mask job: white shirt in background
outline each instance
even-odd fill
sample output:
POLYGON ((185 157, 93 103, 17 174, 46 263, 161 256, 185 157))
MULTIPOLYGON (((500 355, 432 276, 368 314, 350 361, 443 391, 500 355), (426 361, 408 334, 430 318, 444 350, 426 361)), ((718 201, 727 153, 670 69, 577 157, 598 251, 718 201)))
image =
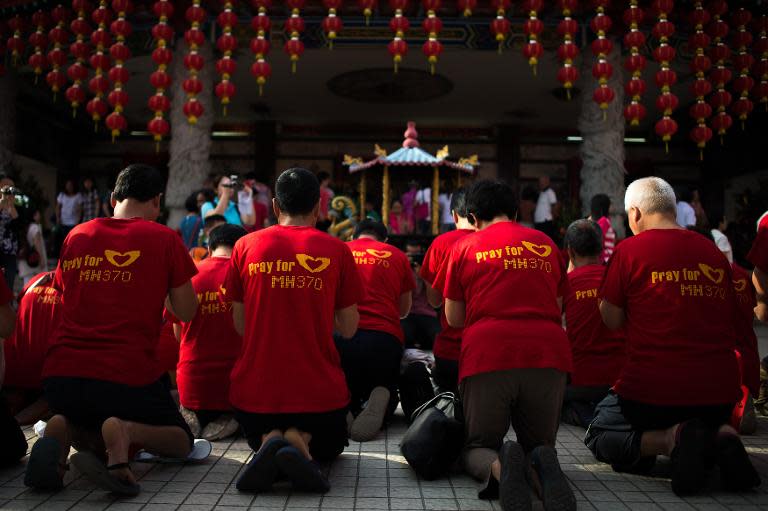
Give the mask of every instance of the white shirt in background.
POLYGON ((677 202, 677 222, 680 226, 685 227, 696 226, 696 215, 694 210, 690 204, 683 201, 677 202))
POLYGON ((453 218, 451 212, 451 203, 452 195, 446 194, 444 193, 439 195, 438 199, 441 209, 441 224, 453 225, 453 218))
POLYGON ((729 262, 729 263, 733 263, 733 256, 732 247, 726 235, 717 229, 712 229, 711 233, 715 242, 717 246, 720 250, 725 255, 729 262))
POLYGON ((57 202, 61 207, 61 224, 67 226, 74 226, 80 223, 81 205, 82 207, 83 198, 81 194, 77 193, 71 196, 61 192, 57 198, 57 202))
POLYGON ((552 188, 548 188, 540 192, 538 197, 534 214, 534 223, 541 223, 553 220, 552 208, 557 202, 556 194, 552 188))

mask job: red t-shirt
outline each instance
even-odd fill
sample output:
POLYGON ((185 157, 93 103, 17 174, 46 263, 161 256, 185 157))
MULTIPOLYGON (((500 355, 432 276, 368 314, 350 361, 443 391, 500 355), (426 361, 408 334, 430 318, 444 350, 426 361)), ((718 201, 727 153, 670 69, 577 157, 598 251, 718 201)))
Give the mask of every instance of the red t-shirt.
POLYGON ((402 344, 404 337, 400 322, 399 305, 401 295, 413 291, 415 287, 415 281, 409 261, 403 252, 391 245, 367 238, 363 238, 346 243, 353 255, 363 287, 363 297, 358 303, 360 318, 358 329, 373 330, 394 335, 402 344))
POLYGON ((191 280, 199 301, 198 311, 191 322, 181 324, 181 336, 180 353, 176 376, 181 405, 192 410, 227 410, 231 408, 229 400, 230 374, 241 349, 242 337, 235 331, 232 316, 232 301, 225 299, 221 291, 228 273, 230 262, 229 257, 209 257, 198 265, 198 274, 191 280))
POLYGON ((162 325, 155 351, 154 358, 157 364, 160 373, 166 372, 175 371, 178 363, 180 350, 178 341, 173 330, 173 323, 169 320, 165 320, 162 325))
MULTIPOLYGON (((426 251, 420 273, 421 278, 430 286, 434 283, 440 269, 447 259, 452 246, 460 239, 475 231, 466 229, 457 229, 437 236, 426 251)), ((440 317, 441 329, 435 340, 433 351, 435 356, 442 359, 458 361, 461 349, 461 335, 463 329, 450 327, 447 322, 443 306, 441 309, 440 317)))
POLYGON ((754 327, 754 309, 757 305, 755 288, 752 283, 751 276, 749 272, 734 262, 731 264, 733 275, 733 283, 738 310, 736 315, 737 321, 736 329, 741 345, 738 349, 742 354, 741 358, 743 383, 749 388, 753 395, 759 395, 759 377, 760 369, 759 365, 758 342, 754 327))
POLYGON ((615 386, 616 393, 628 399, 656 405, 709 405, 735 403, 739 398, 739 377, 734 350, 737 346, 734 331, 735 303, 730 265, 724 256, 711 241, 696 232, 679 229, 658 229, 646 231, 619 244, 610 261, 599 297, 626 311, 627 361, 615 386))
POLYGON ((62 291, 63 302, 61 320, 45 360, 43 377, 64 376, 96 379, 137 386, 150 384, 163 373, 154 357, 161 327, 165 299, 170 289, 179 287, 188 282, 197 271, 182 241, 174 231, 162 225, 141 219, 98 218, 75 227, 67 237, 61 251, 54 285, 62 291))
POLYGON ((444 288, 443 296, 448 299, 465 302, 466 308, 465 326, 462 337, 459 380, 481 373, 521 368, 552 368, 565 372, 573 370, 570 345, 561 324, 561 309, 557 300, 568 293, 568 283, 563 262, 555 245, 545 234, 510 221, 497 223, 457 241, 452 248, 448 262, 439 269, 435 284, 437 289, 444 288))
MULTIPOLYGON (((37 389, 42 388, 41 375, 46 351, 49 346, 53 332, 59 320, 61 311, 61 297, 59 292, 54 288, 52 278, 29 290, 29 286, 48 274, 42 273, 33 277, 21 295, 13 333, 4 343, 5 348, 6 370, 4 384, 10 387, 37 389)), ((11 300, 6 301, 7 296, 1 296, 0 304, 4 305, 11 300)), ((3 284, 1 292, 8 289, 3 284)))
POLYGON ((563 301, 566 318, 566 331, 572 347, 574 369, 571 376, 571 384, 575 386, 613 386, 626 360, 626 347, 623 331, 610 330, 603 324, 598 305, 598 292, 604 276, 605 268, 601 263, 576 268, 568 274, 570 291, 563 301))
POLYGON ((595 222, 600 226, 603 237, 603 250, 601 256, 602 262, 607 263, 615 249, 616 241, 616 234, 609 218, 604 216, 595 222))
POLYGON ((349 401, 349 393, 333 338, 334 312, 358 303, 363 293, 352 254, 345 243, 312 227, 276 225, 245 236, 236 242, 224 294, 233 301, 243 303, 245 314, 245 331, 242 350, 231 374, 230 401, 235 408, 251 413, 302 413, 325 412, 346 407, 349 401))
POLYGON ((253 202, 254 210, 254 223, 253 230, 255 231, 260 230, 264 228, 264 224, 268 216, 268 211, 267 207, 264 203, 258 202, 253 202))

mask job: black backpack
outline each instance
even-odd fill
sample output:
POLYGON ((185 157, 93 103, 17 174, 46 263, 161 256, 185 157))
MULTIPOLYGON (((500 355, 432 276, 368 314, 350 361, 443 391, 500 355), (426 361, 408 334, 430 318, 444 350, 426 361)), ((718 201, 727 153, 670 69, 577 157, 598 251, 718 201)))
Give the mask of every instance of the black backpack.
POLYGON ((414 411, 411 418, 412 422, 402 439, 400 447, 403 455, 409 464, 419 476, 426 480, 436 479, 448 472, 461 453, 464 443, 464 432, 463 415, 460 400, 452 392, 445 392, 438 395, 414 411))

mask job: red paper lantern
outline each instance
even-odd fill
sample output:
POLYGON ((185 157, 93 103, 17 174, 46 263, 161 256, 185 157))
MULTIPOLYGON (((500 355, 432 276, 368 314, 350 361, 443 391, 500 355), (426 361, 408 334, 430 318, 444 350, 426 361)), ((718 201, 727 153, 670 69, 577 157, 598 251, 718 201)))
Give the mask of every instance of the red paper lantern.
POLYGON ((116 138, 123 131, 127 129, 127 122, 125 117, 119 112, 115 111, 108 115, 105 121, 106 127, 110 130, 112 138, 113 144, 116 138))
POLYGON ((170 108, 170 101, 167 96, 162 93, 157 93, 149 98, 148 103, 148 107, 153 113, 154 111, 156 117, 159 115, 161 118, 163 113, 167 112, 170 108))
POLYGON ((393 40, 389 43, 387 48, 393 60, 394 72, 397 73, 399 65, 403 58, 407 54, 408 48, 404 36, 409 27, 408 19, 404 17, 403 12, 408 7, 408 0, 390 0, 390 6, 394 11, 394 15, 390 22, 390 29, 394 34, 393 40))
POLYGON ((25 24, 20 15, 16 15, 7 22, 8 26, 12 33, 11 37, 8 40, 6 45, 12 56, 12 63, 14 67, 18 66, 19 61, 24 51, 25 46, 22 37, 25 24))
POLYGON ((257 11, 257 15, 253 17, 251 25, 256 33, 256 37, 251 40, 250 48, 254 56, 254 62, 251 67, 251 72, 255 79, 259 88, 259 96, 263 95, 263 90, 267 80, 271 75, 272 70, 270 64, 264 59, 270 50, 270 44, 266 37, 271 27, 271 23, 267 13, 270 6, 270 0, 253 0, 253 6, 257 11))
POLYGON ((496 10, 496 18, 491 23, 491 32, 493 33, 498 44, 498 52, 502 53, 503 46, 510 31, 510 23, 506 18, 506 11, 510 5, 510 0, 492 0, 491 3, 496 10))
POLYGON ((108 106, 106 102, 102 97, 97 95, 97 96, 93 98, 87 103, 86 108, 87 113, 89 114, 94 121, 94 126, 96 131, 98 128, 98 121, 105 117, 108 110, 108 106))
POLYGON ((477 5, 477 0, 458 0, 457 4, 458 8, 462 13, 462 17, 470 17, 477 5))
POLYGON ((592 70, 594 76, 598 81, 598 87, 593 94, 593 99, 603 111, 604 119, 606 118, 606 112, 609 105, 615 97, 615 93, 607 84, 613 72, 611 64, 607 60, 610 53, 613 49, 613 44, 611 40, 607 38, 607 34, 612 25, 612 21, 606 13, 611 0, 598 0, 595 2, 596 8, 596 14, 590 22, 590 27, 597 36, 591 47, 596 60, 592 70))
POLYGON ((197 76, 205 64, 204 60, 198 51, 205 41, 205 37, 201 29, 201 25, 207 17, 207 13, 201 5, 202 0, 192 0, 192 5, 186 10, 185 16, 191 27, 185 33, 185 39, 188 45, 188 52, 183 61, 188 73, 187 77, 182 84, 182 88, 186 92, 187 100, 184 105, 183 111, 190 125, 196 124, 203 113, 203 107, 195 97, 203 91, 203 85, 197 76))
POLYGON ((640 103, 636 101, 633 101, 625 107, 624 112, 625 119, 629 121, 631 126, 638 126, 641 121, 645 118, 647 112, 645 107, 640 103))
POLYGON ((221 28, 222 32, 221 36, 217 39, 217 48, 223 53, 222 58, 217 61, 216 70, 220 77, 220 82, 215 86, 214 91, 222 106, 223 115, 226 116, 227 112, 227 107, 235 93, 236 89, 232 83, 231 78, 236 69, 236 62, 232 57, 237 48, 237 39, 233 34, 233 28, 237 23, 237 17, 233 10, 235 5, 235 0, 222 0, 223 10, 217 18, 217 22, 221 28))
POLYGON ((725 90, 726 84, 731 81, 732 73, 726 66, 732 52, 725 43, 725 39, 729 32, 729 27, 723 18, 728 11, 728 3, 724 0, 713 0, 706 6, 712 20, 706 28, 708 34, 712 40, 713 46, 709 53, 713 65, 709 77, 715 89, 707 100, 715 112, 711 122, 711 127, 720 136, 721 144, 724 144, 724 135, 734 122, 726 110, 732 102, 732 95, 725 90))
POLYGON ((706 124, 702 123, 694 127, 691 131, 690 137, 696 144, 700 151, 700 159, 704 160, 703 159, 703 152, 706 145, 712 137, 714 132, 706 124))
POLYGON ((147 126, 147 130, 153 135, 153 138, 156 143, 156 151, 160 152, 159 151, 159 145, 163 138, 163 137, 167 136, 170 131, 170 123, 161 116, 157 116, 150 120, 147 126))
POLYGON ((523 46, 523 54, 527 60, 529 65, 532 69, 534 76, 537 74, 537 67, 539 59, 543 52, 543 47, 539 41, 540 34, 543 30, 543 22, 538 18, 538 14, 543 5, 543 0, 526 0, 523 7, 528 14, 528 18, 524 24, 523 29, 526 35, 527 41, 523 46))
POLYGON ((733 43, 736 48, 737 54, 733 60, 734 68, 738 74, 738 78, 733 83, 733 90, 739 96, 733 106, 733 112, 741 122, 742 129, 745 129, 745 122, 755 106, 749 97, 751 91, 754 86, 754 81, 750 76, 750 71, 755 59, 748 53, 753 41, 752 34, 748 31, 752 18, 752 14, 742 6, 732 15, 732 24, 735 31, 733 39, 733 43))
MULTIPOLYGON (((358 0, 358 4, 362 11, 366 21, 366 25, 368 26, 370 22, 370 19, 377 5, 377 0, 358 0)), ((470 0, 475 1, 477 0, 470 0)))
POLYGON ((305 25, 303 20, 300 15, 300 10, 304 7, 305 0, 287 0, 287 4, 291 10, 291 17, 285 23, 285 32, 291 37, 285 44, 284 51, 290 56, 292 73, 296 72, 298 62, 305 49, 304 43, 300 39, 301 34, 305 29, 305 25))
POLYGON ((657 16, 657 21, 652 30, 653 36, 657 39, 660 45, 653 50, 654 59, 659 63, 659 70, 655 76, 655 81, 660 90, 660 95, 657 99, 656 106, 662 113, 662 117, 656 124, 656 133, 662 137, 668 150, 668 142, 677 130, 677 123, 670 117, 679 105, 679 99, 672 93, 671 88, 677 81, 677 75, 671 68, 671 63, 676 55, 674 48, 669 45, 669 39, 674 33, 676 27, 667 19, 674 6, 673 0, 654 0, 653 8, 657 16))
POLYGON ((755 53, 756 62, 753 71, 758 81, 755 90, 755 96, 760 103, 764 105, 768 112, 768 15, 763 15, 756 21, 757 37, 753 49, 755 53))
POLYGON ((35 32, 30 35, 29 42, 33 49, 33 53, 29 58, 28 62, 35 75, 35 84, 44 70, 48 63, 45 53, 48 43, 48 38, 45 31, 50 20, 44 11, 38 10, 32 16, 32 23, 35 28, 35 32))
POLYGON ((333 43, 336 38, 343 28, 343 24, 340 17, 338 15, 338 10, 340 9, 342 2, 341 0, 323 0, 323 4, 328 11, 327 15, 322 22, 322 27, 329 44, 329 48, 333 49, 333 43))
POLYGON ((441 0, 422 0, 423 6, 428 15, 423 22, 422 26, 424 31, 427 36, 427 41, 422 45, 422 50, 428 61, 431 74, 435 74, 435 66, 439 57, 443 50, 443 45, 438 39, 440 31, 442 30, 443 24, 439 17, 437 17, 437 12, 441 6, 441 0))
POLYGON ((565 89, 567 98, 571 100, 571 90, 578 79, 578 71, 574 63, 574 59, 579 55, 579 50, 576 44, 574 44, 574 37, 579 28, 577 22, 571 17, 578 4, 577 0, 558 0, 558 7, 562 14, 563 18, 558 25, 558 35, 563 38, 562 44, 558 47, 557 54, 562 66, 558 71, 557 78, 565 89))

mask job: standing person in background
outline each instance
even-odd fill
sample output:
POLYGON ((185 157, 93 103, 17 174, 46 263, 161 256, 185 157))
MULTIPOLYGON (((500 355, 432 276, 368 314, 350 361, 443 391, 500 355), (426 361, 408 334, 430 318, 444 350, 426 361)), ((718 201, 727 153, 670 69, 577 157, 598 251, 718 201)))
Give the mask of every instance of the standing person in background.
POLYGON ((226 218, 227 223, 240 226, 247 225, 253 225, 254 221, 252 198, 252 189, 248 186, 244 184, 241 191, 236 194, 238 183, 233 180, 233 176, 221 175, 216 175, 213 182, 216 188, 218 195, 212 202, 205 202, 201 208, 201 215, 204 220, 208 217, 214 215, 222 215, 226 218))
POLYGON ((705 211, 701 199, 701 194, 699 190, 693 187, 692 192, 692 196, 690 204, 694 211, 697 220, 696 227, 701 231, 705 230, 710 227, 717 227, 709 223, 709 217, 705 211))
POLYGON ((29 209, 24 216, 25 218, 20 232, 25 237, 20 241, 23 249, 19 251, 19 257, 18 261, 19 275, 22 279, 25 286, 33 276, 48 269, 48 258, 42 231, 41 220, 41 212, 37 209, 29 209))
MULTIPOLYGON (((440 209, 440 232, 443 233, 456 229, 456 224, 454 223, 454 219, 451 212, 451 198, 452 194, 445 191, 439 194, 438 200, 440 209)), ((441 189, 445 190, 445 185, 444 183, 441 189)))
POLYGON ((317 178, 320 184, 320 206, 317 229, 324 231, 327 231, 331 224, 330 211, 330 205, 332 200, 335 195, 334 191, 330 188, 331 178, 330 173, 322 171, 317 174, 317 178))
POLYGON ((432 197, 431 188, 426 187, 419 190, 416 195, 414 207, 414 223, 416 231, 421 234, 429 234, 431 231, 431 215, 432 197))
POLYGON ((521 193, 521 199, 517 218, 517 222, 524 227, 534 228, 534 213, 536 206, 538 195, 536 189, 532 186, 525 186, 521 193))
POLYGON ((598 194, 592 197, 590 208, 591 212, 589 219, 593 221, 599 225, 602 232, 602 243, 601 262, 607 263, 614 251, 616 240, 616 233, 612 226, 609 215, 611 203, 610 198, 604 194, 598 194))
POLYGON ((677 224, 684 228, 695 227, 697 223, 697 219, 696 214, 690 202, 692 201, 693 195, 692 191, 687 186, 680 186, 675 189, 675 193, 677 201, 677 213, 676 218, 677 224))
POLYGON ((405 252, 410 262, 416 283, 412 296, 412 304, 409 315, 400 321, 405 337, 405 348, 411 348, 415 347, 424 350, 431 350, 436 337, 440 330, 440 323, 435 310, 429 303, 426 284, 420 276, 420 273, 424 258, 424 248, 417 240, 408 240, 405 252))
POLYGON ((720 251, 724 254, 730 263, 733 264, 733 250, 730 242, 725 233, 728 227, 728 221, 724 214, 722 209, 714 208, 710 208, 710 213, 708 217, 708 223, 712 237, 720 251))
POLYGON ((262 191, 258 189, 252 185, 253 195, 254 223, 252 227, 252 231, 257 231, 269 226, 269 213, 268 208, 261 199, 262 191))
POLYGON ((396 199, 392 204, 389 217, 389 229, 391 233, 395 235, 410 234, 413 232, 413 226, 409 218, 405 215, 403 206, 401 202, 396 199))
POLYGON ((14 182, 5 173, 0 173, 0 266, 3 270, 6 283, 9 289, 13 289, 15 278, 18 271, 17 263, 18 243, 17 222, 19 214, 15 206, 14 182))
POLYGON ((409 221, 412 226, 412 229, 415 231, 417 227, 414 215, 414 211, 419 184, 417 181, 413 180, 408 183, 409 188, 407 192, 403 193, 401 200, 405 217, 409 221))
POLYGON ((94 185, 94 181, 91 177, 87 177, 83 180, 82 205, 82 222, 86 222, 100 216, 101 202, 99 194, 94 185))
POLYGON ((554 221, 558 213, 558 202, 556 194, 551 187, 550 178, 547 176, 541 176, 538 181, 539 189, 539 193, 534 214, 534 225, 536 229, 541 231, 554 240, 556 233, 556 229, 554 221))
POLYGON ((200 196, 200 192, 193 192, 185 201, 186 216, 181 221, 178 231, 187 250, 200 246, 200 240, 203 224, 201 216, 198 214, 199 208, 199 199, 203 199, 203 205, 205 202, 205 198, 200 196))
POLYGON ((66 179, 63 191, 59 193, 55 210, 56 214, 56 226, 55 255, 58 256, 63 242, 69 233, 75 226, 79 224, 82 217, 82 210, 83 198, 81 194, 77 192, 74 179, 66 179))

